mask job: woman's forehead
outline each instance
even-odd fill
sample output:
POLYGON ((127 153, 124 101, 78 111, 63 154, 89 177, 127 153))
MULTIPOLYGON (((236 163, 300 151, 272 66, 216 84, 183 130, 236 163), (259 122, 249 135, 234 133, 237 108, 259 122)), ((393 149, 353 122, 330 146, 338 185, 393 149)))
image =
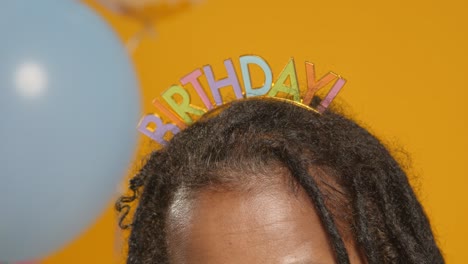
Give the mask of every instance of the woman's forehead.
POLYGON ((168 237, 169 251, 174 263, 324 263, 333 263, 333 252, 330 248, 326 234, 312 204, 307 196, 302 190, 295 194, 291 192, 290 187, 284 184, 277 184, 263 190, 251 192, 241 191, 201 191, 194 200, 184 202, 180 201, 175 203, 168 218, 168 237))

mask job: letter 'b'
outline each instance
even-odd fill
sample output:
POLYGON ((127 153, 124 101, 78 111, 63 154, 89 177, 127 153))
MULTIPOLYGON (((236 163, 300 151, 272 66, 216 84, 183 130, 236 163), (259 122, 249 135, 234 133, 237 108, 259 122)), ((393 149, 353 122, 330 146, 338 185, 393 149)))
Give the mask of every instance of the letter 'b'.
POLYGON ((181 131, 177 126, 171 123, 164 124, 160 117, 154 114, 150 114, 143 117, 139 124, 137 129, 142 133, 151 138, 157 142, 162 145, 166 145, 168 142, 164 138, 167 132, 171 132, 174 135, 181 131), (156 125, 155 129, 150 128, 148 124, 152 123, 156 125))

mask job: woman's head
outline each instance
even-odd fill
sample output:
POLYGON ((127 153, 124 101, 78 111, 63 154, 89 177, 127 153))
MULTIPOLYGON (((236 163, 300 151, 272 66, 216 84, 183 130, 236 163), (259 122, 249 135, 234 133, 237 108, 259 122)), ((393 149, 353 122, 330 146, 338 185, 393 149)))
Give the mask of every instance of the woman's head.
MULTIPOLYGON (((409 184, 405 173, 381 143, 364 129, 341 115, 328 111, 321 115, 287 102, 263 99, 248 99, 234 102, 206 114, 203 118, 175 136, 166 147, 152 153, 143 168, 131 181, 131 189, 138 194, 138 206, 131 226, 128 263, 332 263, 364 262, 373 263, 444 263, 436 245, 427 219, 409 184)), ((121 198, 117 204, 117 210, 126 211, 136 195, 121 198)))

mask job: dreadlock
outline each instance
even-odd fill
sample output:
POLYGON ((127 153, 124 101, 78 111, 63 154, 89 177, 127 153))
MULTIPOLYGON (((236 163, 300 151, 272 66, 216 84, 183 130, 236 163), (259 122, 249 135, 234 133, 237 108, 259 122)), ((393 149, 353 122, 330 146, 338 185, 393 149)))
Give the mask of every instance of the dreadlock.
POLYGON ((127 264, 169 263, 167 241, 167 215, 176 193, 182 188, 195 191, 210 186, 242 184, 250 180, 241 175, 252 175, 244 172, 258 172, 273 164, 278 164, 289 171, 292 180, 305 191, 313 203, 328 235, 337 263, 344 264, 349 262, 348 254, 343 241, 350 237, 357 243, 368 263, 444 263, 441 253, 435 242, 427 216, 415 195, 402 168, 380 141, 354 122, 330 110, 320 115, 289 103, 262 99, 247 99, 233 102, 208 113, 186 129, 173 137, 167 146, 152 153, 137 175, 130 182, 131 195, 121 197, 116 204, 116 209, 122 214, 121 228, 131 228, 128 246, 127 264), (131 224, 126 226, 123 221, 135 199, 139 202, 131 224), (327 176, 319 176, 318 171, 325 171, 327 176))

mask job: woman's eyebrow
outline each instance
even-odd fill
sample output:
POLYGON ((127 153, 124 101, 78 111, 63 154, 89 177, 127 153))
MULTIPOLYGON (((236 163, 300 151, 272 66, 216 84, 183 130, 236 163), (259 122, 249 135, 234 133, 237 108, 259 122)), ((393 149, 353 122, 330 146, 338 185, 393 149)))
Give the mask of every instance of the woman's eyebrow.
POLYGON ((312 260, 292 260, 294 261, 282 263, 285 264, 323 264, 323 263, 312 260))

